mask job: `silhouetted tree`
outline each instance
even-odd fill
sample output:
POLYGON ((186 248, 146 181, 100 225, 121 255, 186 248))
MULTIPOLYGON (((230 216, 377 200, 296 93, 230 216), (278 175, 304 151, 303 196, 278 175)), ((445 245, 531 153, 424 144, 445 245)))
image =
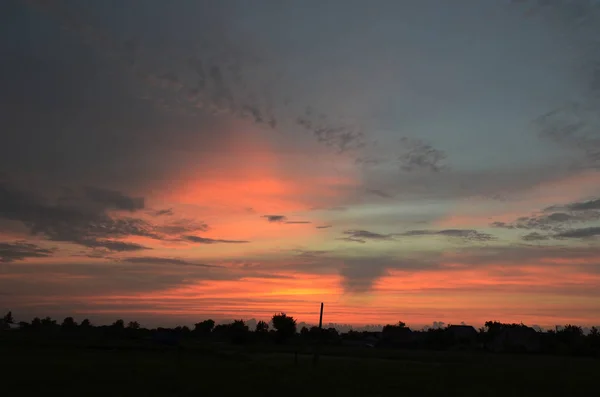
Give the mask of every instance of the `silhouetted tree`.
POLYGON ((209 319, 195 324, 194 327, 194 333, 201 334, 208 334, 212 332, 215 327, 215 323, 213 319, 209 319))
POLYGON ((264 321, 259 321, 256 325, 256 329, 254 330, 258 333, 267 333, 269 329, 269 325, 264 321))
POLYGON ((87 329, 92 327, 92 325, 89 319, 86 318, 81 322, 80 327, 84 329, 87 329))
POLYGON ((121 319, 117 319, 111 326, 112 328, 116 330, 123 330, 124 328, 124 320, 121 319))
POLYGON ((12 324, 14 323, 14 319, 11 311, 9 311, 3 318, 2 322, 8 324, 12 324))
POLYGON ((595 327, 592 327, 587 337, 588 343, 590 349, 592 354, 600 354, 600 334, 599 330, 595 327))
POLYGON ((236 320, 228 326, 227 332, 232 342, 232 343, 239 344, 247 342, 249 335, 249 328, 243 320, 236 320))
POLYGON ((54 320, 50 317, 48 316, 41 320, 41 325, 44 327, 52 327, 56 325, 56 320, 54 320))
POLYGON ((61 325, 61 329, 64 331, 71 331, 77 328, 77 324, 73 318, 74 317, 66 317, 63 321, 61 325))
POLYGON ((403 329, 407 329, 406 325, 404 322, 400 321, 396 324, 389 324, 384 326, 382 330, 383 333, 397 331, 395 330, 403 329))
POLYGON ((136 321, 130 321, 128 324, 127 328, 133 330, 139 330, 140 328, 140 324, 136 321))
POLYGON ((36 317, 32 320, 31 325, 32 329, 38 330, 42 328, 42 322, 40 318, 36 317))
POLYGON ((293 336, 296 332, 296 321, 292 316, 288 316, 284 313, 278 313, 280 314, 275 314, 272 318, 273 327, 276 329, 278 338, 281 342, 293 336))

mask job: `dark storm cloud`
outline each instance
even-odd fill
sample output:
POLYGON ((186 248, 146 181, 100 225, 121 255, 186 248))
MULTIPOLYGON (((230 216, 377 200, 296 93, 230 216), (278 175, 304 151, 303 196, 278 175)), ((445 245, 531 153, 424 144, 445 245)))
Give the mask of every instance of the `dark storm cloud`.
POLYGON ((0 242, 0 262, 4 262, 4 263, 16 261, 21 261, 30 258, 48 257, 53 254, 54 250, 42 248, 34 244, 19 241, 11 243, 5 242, 0 242))
POLYGON ((440 172, 446 168, 444 162, 446 158, 446 153, 419 139, 403 137, 400 141, 402 145, 402 152, 397 159, 401 168, 406 171, 425 170, 436 172, 440 172))
POLYGON ((217 244, 221 243, 232 244, 249 243, 249 241, 238 240, 234 240, 214 239, 196 236, 190 235, 186 235, 188 236, 182 236, 182 239, 186 240, 193 243, 204 244, 217 244))
POLYGON ((325 229, 330 228, 333 226, 331 225, 321 225, 319 226, 314 227, 317 229, 325 229))

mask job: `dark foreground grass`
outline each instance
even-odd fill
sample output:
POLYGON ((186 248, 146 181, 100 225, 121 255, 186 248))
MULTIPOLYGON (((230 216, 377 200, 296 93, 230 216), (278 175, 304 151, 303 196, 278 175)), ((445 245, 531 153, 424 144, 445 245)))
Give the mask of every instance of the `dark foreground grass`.
POLYGON ((9 395, 115 396, 199 396, 211 394, 221 396, 434 396, 570 396, 597 395, 599 388, 600 360, 568 357, 517 356, 423 352, 397 352, 394 359, 321 356, 318 367, 312 368, 312 356, 300 354, 296 365, 293 353, 250 353, 237 350, 223 351, 209 351, 173 350, 153 351, 8 347, 0 347, 2 378, 2 390, 13 392, 9 395))

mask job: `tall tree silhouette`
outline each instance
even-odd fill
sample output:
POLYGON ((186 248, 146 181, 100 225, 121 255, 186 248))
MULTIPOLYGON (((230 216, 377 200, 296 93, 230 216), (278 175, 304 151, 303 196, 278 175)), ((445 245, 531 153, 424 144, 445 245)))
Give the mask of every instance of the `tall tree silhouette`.
POLYGON ((278 313, 280 314, 275 314, 272 318, 273 327, 276 329, 279 341, 283 341, 293 336, 296 332, 296 321, 292 316, 288 316, 284 313, 278 313))

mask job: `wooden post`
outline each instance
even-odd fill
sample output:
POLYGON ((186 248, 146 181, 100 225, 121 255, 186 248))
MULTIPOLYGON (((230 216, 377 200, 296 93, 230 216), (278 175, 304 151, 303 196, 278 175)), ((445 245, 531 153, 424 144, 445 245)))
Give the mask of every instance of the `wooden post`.
POLYGON ((323 312, 324 304, 322 301, 321 305, 320 310, 319 329, 322 329, 322 324, 323 312))
POLYGON ((320 352, 320 347, 322 339, 322 325, 323 311, 324 305, 322 301, 320 310, 319 327, 319 333, 317 337, 317 341, 315 346, 315 350, 313 360, 313 366, 315 366, 318 364, 320 352))

